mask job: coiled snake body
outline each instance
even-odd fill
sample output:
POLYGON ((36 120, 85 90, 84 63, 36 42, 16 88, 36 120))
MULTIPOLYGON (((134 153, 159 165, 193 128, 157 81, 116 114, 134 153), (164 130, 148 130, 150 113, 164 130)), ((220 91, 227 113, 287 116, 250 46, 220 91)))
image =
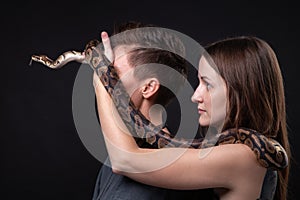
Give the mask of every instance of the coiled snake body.
MULTIPOLYGON (((110 63, 99 46, 100 42, 97 40, 91 40, 86 46, 84 52, 70 51, 65 52, 54 61, 44 55, 34 55, 30 58, 34 61, 39 62, 48 67, 54 69, 60 68, 69 62, 74 61, 81 63, 87 63, 95 70, 101 81, 112 98, 121 117, 130 132, 135 138, 138 144, 142 146, 146 144, 152 148, 175 147, 202 148, 209 147, 209 141, 202 139, 179 139, 172 135, 163 131, 160 127, 154 125, 147 119, 143 115, 134 105, 129 99, 128 103, 129 96, 119 79, 119 78, 114 68, 110 63), (118 82, 118 86, 116 89, 115 87, 118 82)), ((260 165, 266 168, 270 168, 278 170, 285 168, 288 164, 288 160, 287 155, 283 147, 275 140, 271 138, 268 138, 254 130, 246 128, 240 128, 238 129, 229 129, 219 134, 217 143, 211 145, 219 145, 241 143, 247 145, 255 154, 260 165)))

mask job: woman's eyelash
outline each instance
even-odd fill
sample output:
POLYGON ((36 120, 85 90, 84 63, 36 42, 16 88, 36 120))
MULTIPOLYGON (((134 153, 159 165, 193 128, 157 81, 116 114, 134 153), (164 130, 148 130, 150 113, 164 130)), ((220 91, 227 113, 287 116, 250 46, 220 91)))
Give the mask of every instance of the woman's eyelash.
POLYGON ((205 83, 205 84, 207 88, 207 89, 211 89, 212 87, 212 85, 210 83, 206 82, 205 83))
POLYGON ((211 84, 205 80, 205 79, 201 77, 199 80, 201 85, 201 82, 203 82, 203 83, 206 87, 208 90, 212 88, 213 88, 212 84, 211 84))
POLYGON ((202 79, 202 80, 207 88, 207 89, 211 89, 212 87, 212 85, 208 82, 202 79))

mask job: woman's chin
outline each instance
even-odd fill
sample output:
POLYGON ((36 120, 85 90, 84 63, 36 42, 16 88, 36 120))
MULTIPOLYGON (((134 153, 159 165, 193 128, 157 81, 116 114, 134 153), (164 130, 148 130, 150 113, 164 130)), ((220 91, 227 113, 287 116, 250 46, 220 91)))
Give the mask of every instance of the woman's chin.
POLYGON ((200 117, 199 120, 199 124, 204 127, 206 127, 210 126, 210 120, 208 119, 204 119, 200 117))

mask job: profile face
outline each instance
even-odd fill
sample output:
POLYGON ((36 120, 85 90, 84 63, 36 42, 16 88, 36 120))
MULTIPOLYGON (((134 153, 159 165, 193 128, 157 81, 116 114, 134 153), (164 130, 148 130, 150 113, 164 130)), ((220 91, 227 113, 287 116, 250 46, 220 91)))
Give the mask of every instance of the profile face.
POLYGON ((218 73, 210 64, 205 57, 202 56, 199 62, 199 66, 198 73, 199 84, 194 93, 192 97, 192 101, 198 104, 199 122, 200 126, 216 126, 223 125, 226 115, 227 93, 226 85, 224 80, 218 73))

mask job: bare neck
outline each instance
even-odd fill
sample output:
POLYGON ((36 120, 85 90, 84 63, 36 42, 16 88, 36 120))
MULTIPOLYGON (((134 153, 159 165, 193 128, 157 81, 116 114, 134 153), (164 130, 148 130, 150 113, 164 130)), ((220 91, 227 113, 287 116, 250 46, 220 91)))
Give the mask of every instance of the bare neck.
POLYGON ((152 102, 146 101, 142 103, 139 109, 144 116, 152 123, 157 126, 162 124, 163 122, 163 115, 164 109, 161 105, 150 103, 152 102))

